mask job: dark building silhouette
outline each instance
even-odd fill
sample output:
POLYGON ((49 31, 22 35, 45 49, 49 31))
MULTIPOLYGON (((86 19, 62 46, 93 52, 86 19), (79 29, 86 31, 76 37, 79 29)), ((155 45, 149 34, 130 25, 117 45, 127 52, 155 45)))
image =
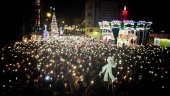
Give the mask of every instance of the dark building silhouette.
POLYGON ((119 19, 120 17, 119 10, 119 6, 117 5, 119 5, 117 1, 109 0, 87 0, 85 4, 85 24, 86 32, 92 32, 95 28, 96 27, 98 26, 98 22, 103 21, 112 21, 114 19, 119 19))

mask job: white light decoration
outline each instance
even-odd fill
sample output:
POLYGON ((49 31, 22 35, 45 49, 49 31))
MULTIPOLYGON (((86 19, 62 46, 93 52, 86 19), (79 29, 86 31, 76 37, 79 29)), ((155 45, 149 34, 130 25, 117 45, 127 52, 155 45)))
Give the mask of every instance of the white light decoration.
POLYGON ((91 83, 92 84, 95 82, 92 80, 91 83))
POLYGON ((45 79, 47 82, 50 78, 50 76, 48 74, 46 77, 45 75, 45 79))
POLYGON ((168 74, 168 71, 165 71, 166 74, 168 74))
POLYGON ((160 86, 162 87, 162 89, 166 88, 163 86, 165 85, 160 86))
POLYGON ((1 57, 1 60, 4 60, 4 57, 1 57))

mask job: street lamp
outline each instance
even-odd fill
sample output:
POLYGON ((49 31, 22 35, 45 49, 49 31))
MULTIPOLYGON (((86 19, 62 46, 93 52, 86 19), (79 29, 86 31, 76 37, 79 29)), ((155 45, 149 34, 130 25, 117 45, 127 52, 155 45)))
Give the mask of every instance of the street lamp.
POLYGON ((66 21, 62 21, 62 24, 66 23, 64 22, 66 21))
POLYGON ((45 24, 47 25, 47 29, 49 32, 50 28, 50 24, 52 15, 51 12, 47 12, 46 15, 46 19, 45 24))
POLYGON ((51 13, 49 11, 48 13, 47 11, 46 16, 50 18, 51 17, 51 13))

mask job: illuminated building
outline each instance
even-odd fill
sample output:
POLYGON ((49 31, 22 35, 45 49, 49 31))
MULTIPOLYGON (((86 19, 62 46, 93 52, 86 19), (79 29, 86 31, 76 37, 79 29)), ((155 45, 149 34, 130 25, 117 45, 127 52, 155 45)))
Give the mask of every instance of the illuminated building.
POLYGON ((41 28, 41 0, 35 0, 35 27, 34 31, 36 32, 40 32, 41 28))
POLYGON ((129 20, 123 21, 123 23, 123 28, 121 24, 122 22, 122 21, 116 20, 114 20, 110 22, 108 21, 99 22, 99 26, 102 33, 102 37, 103 39, 105 38, 110 39, 115 41, 115 44, 119 45, 117 46, 122 46, 124 44, 128 46, 142 45, 146 45, 148 42, 150 28, 152 24, 152 22, 140 21, 134 22, 136 21, 129 20))

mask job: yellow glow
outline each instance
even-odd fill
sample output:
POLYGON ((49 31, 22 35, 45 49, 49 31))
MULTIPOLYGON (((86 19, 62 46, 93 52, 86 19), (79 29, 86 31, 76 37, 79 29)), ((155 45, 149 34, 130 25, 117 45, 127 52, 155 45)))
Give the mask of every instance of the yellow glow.
POLYGON ((49 12, 45 15, 47 15, 47 17, 51 17, 51 13, 49 12))
POLYGON ((65 22, 66 21, 62 21, 63 25, 65 22))

